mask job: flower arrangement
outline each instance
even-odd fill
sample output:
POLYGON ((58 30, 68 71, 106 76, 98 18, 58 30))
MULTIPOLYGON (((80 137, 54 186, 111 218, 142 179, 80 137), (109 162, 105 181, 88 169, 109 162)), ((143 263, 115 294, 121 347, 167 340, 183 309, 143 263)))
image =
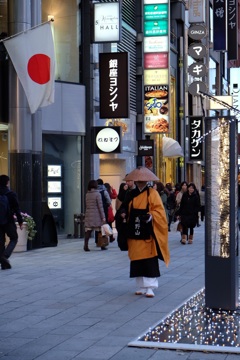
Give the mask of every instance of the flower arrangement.
MULTIPOLYGON (((32 241, 34 238, 37 232, 36 228, 36 224, 33 218, 33 217, 26 213, 22 213, 21 211, 21 215, 24 223, 25 222, 27 224, 28 238, 28 240, 32 241)), ((17 222, 17 218, 14 214, 15 221, 17 222)))

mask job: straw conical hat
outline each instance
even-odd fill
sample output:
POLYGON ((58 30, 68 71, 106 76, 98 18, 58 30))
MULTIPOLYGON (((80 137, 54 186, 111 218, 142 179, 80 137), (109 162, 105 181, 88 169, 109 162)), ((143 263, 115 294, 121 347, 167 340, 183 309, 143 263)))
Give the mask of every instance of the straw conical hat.
POLYGON ((154 173, 145 167, 138 167, 138 168, 129 173, 124 179, 125 181, 129 180, 136 181, 158 181, 159 179, 154 173))

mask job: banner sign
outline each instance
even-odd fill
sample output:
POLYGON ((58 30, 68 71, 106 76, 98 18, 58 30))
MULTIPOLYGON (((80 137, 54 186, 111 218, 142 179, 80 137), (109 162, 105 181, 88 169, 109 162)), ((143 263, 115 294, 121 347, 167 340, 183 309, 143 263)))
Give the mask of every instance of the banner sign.
POLYGON ((107 153, 121 153, 121 128, 120 126, 118 127, 92 127, 91 130, 91 150, 92 154, 107 153))
POLYGON ((237 60, 238 58, 238 11, 237 13, 238 5, 238 1, 236 0, 228 0, 228 12, 227 10, 228 17, 227 21, 228 27, 228 60, 237 60))
POLYGON ((125 52, 117 53, 99 53, 99 64, 100 86, 100 118, 129 118, 129 92, 128 59, 128 54, 129 53, 125 52))
POLYGON ((227 0, 213 0, 213 49, 216 51, 227 51, 227 0))
POLYGON ((189 119, 189 143, 190 147, 189 152, 189 156, 190 160, 196 160, 200 161, 203 160, 203 142, 199 140, 203 134, 203 117, 191 116, 189 119))
POLYGON ((118 1, 113 3, 97 3, 93 4, 94 8, 94 36, 93 41, 94 43, 101 42, 119 42, 121 33, 121 19, 120 21, 121 16, 120 5, 118 1))

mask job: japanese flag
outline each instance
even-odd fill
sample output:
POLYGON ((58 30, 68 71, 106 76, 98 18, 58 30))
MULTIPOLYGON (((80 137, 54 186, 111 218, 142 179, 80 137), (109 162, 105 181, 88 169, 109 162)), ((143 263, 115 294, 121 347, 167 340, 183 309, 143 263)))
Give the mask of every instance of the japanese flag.
POLYGON ((53 39, 50 21, 44 24, 15 36, 9 39, 4 40, 4 44, 11 59, 24 90, 28 101, 31 113, 35 113, 39 107, 43 107, 52 104, 54 101, 54 88, 55 66, 55 56, 53 39))

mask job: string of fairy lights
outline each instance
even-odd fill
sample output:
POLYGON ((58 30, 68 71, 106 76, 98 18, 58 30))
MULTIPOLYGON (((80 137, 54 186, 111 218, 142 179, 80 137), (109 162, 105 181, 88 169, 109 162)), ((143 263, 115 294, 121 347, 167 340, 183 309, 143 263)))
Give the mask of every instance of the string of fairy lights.
POLYGON ((205 307, 205 291, 202 290, 188 300, 183 306, 174 311, 156 326, 148 331, 145 335, 138 339, 138 341, 150 342, 184 344, 203 345, 211 347, 213 346, 235 348, 240 348, 240 311, 224 311, 220 309, 215 310, 210 308, 205 307))
MULTIPOLYGON (((212 95, 201 91, 199 91, 199 95, 203 98, 207 98, 223 106, 229 110, 230 110, 236 114, 238 114, 240 117, 240 110, 237 109, 223 101, 219 99, 218 99, 212 95)), ((210 130, 197 139, 199 143, 204 142, 206 136, 207 136, 218 129, 220 127, 227 125, 232 122, 236 121, 240 122, 240 121, 236 116, 236 119, 233 117, 231 118, 225 119, 225 121, 223 121, 215 128, 210 130)))

